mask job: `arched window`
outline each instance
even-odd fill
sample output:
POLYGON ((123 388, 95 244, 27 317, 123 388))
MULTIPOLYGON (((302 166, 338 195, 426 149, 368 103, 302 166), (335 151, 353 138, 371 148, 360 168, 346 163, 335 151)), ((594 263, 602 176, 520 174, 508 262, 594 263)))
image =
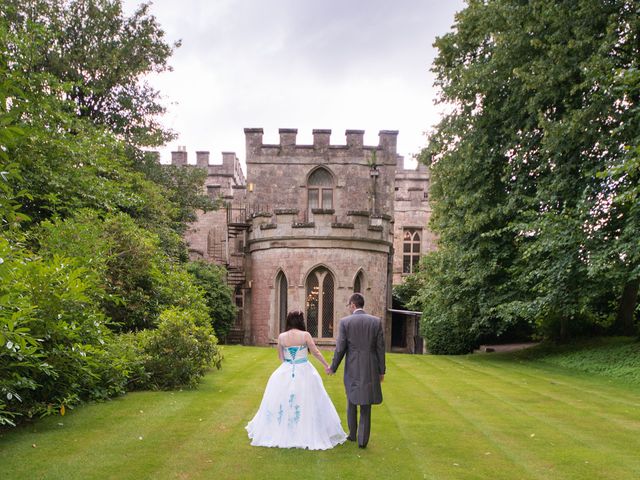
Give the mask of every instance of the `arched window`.
POLYGON ((308 208, 309 218, 311 218, 312 210, 315 209, 333 209, 333 178, 330 172, 323 168, 318 168, 309 176, 308 183, 308 208))
POLYGON ((364 282, 363 275, 362 271, 359 271, 354 280, 353 292, 356 293, 363 293, 364 282))
POLYGON ((419 262, 420 256, 421 235, 422 229, 414 228, 405 228, 403 234, 403 273, 406 274, 415 272, 419 262))
POLYGON ((286 328, 286 318, 288 310, 288 283, 286 277, 281 270, 277 275, 275 284, 276 288, 277 312, 279 324, 279 331, 284 332, 286 328))
POLYGON ((334 278, 330 271, 323 267, 318 267, 307 276, 306 289, 306 307, 307 329, 313 338, 333 338, 334 310, 334 278))

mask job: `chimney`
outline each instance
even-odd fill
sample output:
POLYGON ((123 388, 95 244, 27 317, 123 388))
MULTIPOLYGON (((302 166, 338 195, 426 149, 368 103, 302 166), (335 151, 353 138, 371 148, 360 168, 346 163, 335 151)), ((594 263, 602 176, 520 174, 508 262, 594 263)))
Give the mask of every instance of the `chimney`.
POLYGON ((331 129, 313 129, 313 144, 315 149, 322 149, 328 147, 330 143, 330 139, 331 129))
POLYGON ((197 166, 203 168, 207 168, 209 164, 209 158, 210 154, 209 151, 197 151, 196 154, 196 160, 197 166))
POLYGON ((171 158, 172 156, 171 163, 173 165, 182 166, 187 164, 187 152, 185 146, 178 146, 176 151, 171 152, 171 158))
POLYGON ((346 130, 346 137, 347 147, 351 149, 363 149, 363 140, 364 130, 346 130))

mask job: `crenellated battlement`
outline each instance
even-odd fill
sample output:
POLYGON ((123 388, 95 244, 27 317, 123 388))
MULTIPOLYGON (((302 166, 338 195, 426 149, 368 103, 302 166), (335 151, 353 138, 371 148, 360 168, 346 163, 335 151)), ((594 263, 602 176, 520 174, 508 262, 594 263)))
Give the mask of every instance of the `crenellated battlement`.
MULTIPOLYGON (((199 168, 207 169, 208 177, 230 177, 233 181, 233 185, 239 185, 244 186, 246 182, 243 170, 239 160, 234 152, 222 152, 222 163, 210 163, 210 151, 196 151, 196 162, 195 166, 199 168)), ((186 147, 180 146, 176 151, 171 152, 171 164, 178 166, 185 166, 189 165, 188 160, 188 154, 186 147)))
POLYGON ((379 151, 384 154, 388 154, 395 162, 397 153, 397 139, 398 131, 386 130, 379 131, 379 142, 377 146, 364 146, 364 130, 345 130, 345 137, 346 143, 342 145, 330 145, 331 129, 313 129, 313 145, 296 144, 298 129, 283 128, 279 129, 280 144, 263 144, 264 129, 260 128, 245 128, 246 147, 248 158, 252 155, 263 155, 288 153, 292 155, 316 154, 328 150, 343 150, 355 156, 363 156, 365 151, 379 151))

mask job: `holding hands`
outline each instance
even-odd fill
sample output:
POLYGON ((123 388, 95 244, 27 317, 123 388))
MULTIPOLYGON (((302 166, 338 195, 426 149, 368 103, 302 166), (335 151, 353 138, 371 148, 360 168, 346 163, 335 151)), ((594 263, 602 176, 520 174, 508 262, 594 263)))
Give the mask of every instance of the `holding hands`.
POLYGON ((328 375, 333 375, 334 373, 330 367, 330 366, 327 365, 325 368, 325 373, 328 375))

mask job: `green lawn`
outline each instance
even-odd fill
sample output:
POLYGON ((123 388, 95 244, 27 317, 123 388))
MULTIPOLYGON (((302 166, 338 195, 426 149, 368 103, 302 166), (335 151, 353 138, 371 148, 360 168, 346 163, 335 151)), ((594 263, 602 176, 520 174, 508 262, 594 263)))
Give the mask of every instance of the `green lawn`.
MULTIPOLYGON (((261 478, 279 480, 287 478, 518 479, 640 479, 640 385, 582 373, 530 359, 492 354, 456 357, 388 355, 388 370, 384 385, 385 403, 373 408, 372 434, 368 449, 360 450, 352 442, 323 452, 258 448, 250 446, 244 427, 258 407, 268 376, 278 364, 274 348, 226 347, 223 368, 208 375, 198 391, 133 393, 111 402, 80 407, 63 417, 48 418, 0 435, 0 479, 224 479, 261 478)), ((325 384, 344 422, 345 399, 340 375, 325 379, 325 384)))

